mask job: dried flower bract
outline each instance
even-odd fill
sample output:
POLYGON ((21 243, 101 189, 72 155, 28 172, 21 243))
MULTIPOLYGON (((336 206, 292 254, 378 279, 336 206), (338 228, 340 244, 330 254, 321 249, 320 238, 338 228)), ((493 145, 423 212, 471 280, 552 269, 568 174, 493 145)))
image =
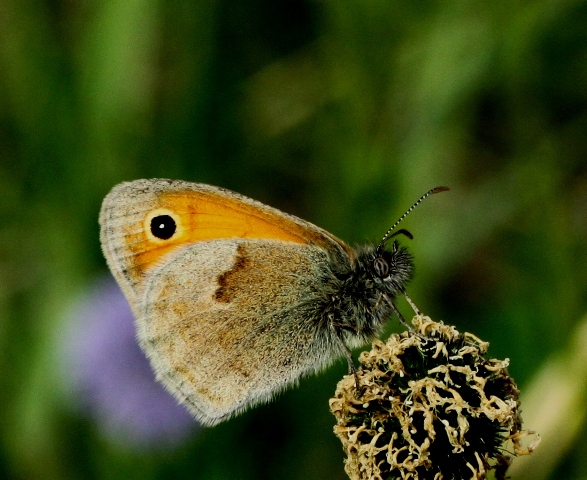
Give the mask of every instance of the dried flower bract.
POLYGON ((330 402, 330 407, 337 420, 335 432, 342 442, 346 453, 345 470, 351 479, 484 479, 491 469, 497 479, 504 478, 512 456, 531 453, 540 438, 536 435, 531 445, 523 446, 522 439, 533 432, 523 432, 516 383, 507 373, 508 360, 484 359, 489 344, 468 333, 461 334, 453 327, 434 322, 429 317, 417 316, 413 320, 416 331, 392 335, 385 344, 378 340, 373 343, 373 349, 360 355, 361 368, 358 372, 361 392, 357 392, 354 375, 348 375, 339 382, 335 396, 330 402))

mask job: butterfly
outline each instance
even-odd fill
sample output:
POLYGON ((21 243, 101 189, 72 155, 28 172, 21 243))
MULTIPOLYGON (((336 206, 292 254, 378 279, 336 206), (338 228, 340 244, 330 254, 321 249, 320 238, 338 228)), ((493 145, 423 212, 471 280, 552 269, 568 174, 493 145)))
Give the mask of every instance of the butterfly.
POLYGON ((425 198, 449 188, 438 187, 427 192, 389 229, 379 243, 352 248, 330 233, 308 222, 223 188, 177 180, 151 179, 123 183, 114 187, 104 200, 100 214, 102 248, 108 265, 130 304, 136 319, 137 336, 159 380, 204 425, 214 425, 254 405, 265 402, 304 376, 323 369, 342 356, 346 357, 352 370, 350 349, 365 344, 377 336, 388 319, 395 314, 405 323, 394 303, 398 295, 403 295, 413 272, 413 259, 407 249, 391 238, 399 234, 412 237, 406 230, 393 231, 400 221, 425 198))

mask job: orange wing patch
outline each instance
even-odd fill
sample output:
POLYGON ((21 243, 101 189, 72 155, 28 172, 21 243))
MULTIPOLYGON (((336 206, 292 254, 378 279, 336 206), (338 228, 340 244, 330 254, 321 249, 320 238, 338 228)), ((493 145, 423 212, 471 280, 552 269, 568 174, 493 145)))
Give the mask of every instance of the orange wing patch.
POLYGON ((323 239, 284 216, 234 199, 209 192, 196 192, 188 190, 168 192, 159 195, 157 208, 146 212, 142 224, 133 223, 129 225, 124 233, 125 243, 132 255, 132 259, 128 259, 132 264, 127 272, 137 280, 150 268, 160 263, 161 259, 180 246, 210 240, 236 238, 266 239, 281 240, 295 243, 306 244, 318 240, 321 244, 323 239), (150 219, 160 212, 169 212, 177 225, 175 233, 166 241, 154 236, 150 230, 150 219))

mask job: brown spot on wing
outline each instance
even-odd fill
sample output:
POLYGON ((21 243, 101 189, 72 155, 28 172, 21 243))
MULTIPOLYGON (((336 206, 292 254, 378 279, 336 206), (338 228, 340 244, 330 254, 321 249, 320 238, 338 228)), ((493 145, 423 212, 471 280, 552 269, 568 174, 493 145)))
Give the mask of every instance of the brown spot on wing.
POLYGON ((218 278, 218 283, 219 287, 214 294, 215 300, 225 303, 230 303, 233 299, 235 290, 234 286, 235 280, 239 273, 247 268, 251 262, 246 256, 244 247, 242 244, 237 247, 237 254, 235 263, 231 269, 221 274, 218 278))

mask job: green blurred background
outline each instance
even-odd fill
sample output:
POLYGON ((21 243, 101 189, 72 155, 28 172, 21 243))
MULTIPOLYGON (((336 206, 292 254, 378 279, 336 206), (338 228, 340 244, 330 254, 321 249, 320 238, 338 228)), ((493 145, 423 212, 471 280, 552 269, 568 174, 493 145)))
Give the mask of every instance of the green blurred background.
MULTIPOLYGON (((211 429, 198 429, 171 448, 137 448, 102 436, 94 418, 75 408, 59 358, 67 312, 107 269, 99 246, 97 217, 102 198, 118 181, 155 177, 178 178, 224 186, 311 221, 351 243, 377 241, 402 212, 430 187, 447 184, 452 191, 429 199, 402 224, 416 237, 408 244, 416 256, 417 275, 408 292, 423 312, 491 341, 490 356, 511 359, 510 371, 527 397, 526 427, 543 432, 543 444, 513 478, 587 478, 587 434, 584 411, 587 388, 587 357, 574 339, 586 313, 587 165, 587 1, 475 1, 377 0, 369 1, 253 0, 240 2, 52 1, 3 0, 0 5, 0 478, 64 478, 345 479, 342 449, 331 431, 335 420, 328 411, 328 400, 347 367, 344 361, 267 404, 211 429)), ((394 320, 386 332, 401 330, 394 320)))

